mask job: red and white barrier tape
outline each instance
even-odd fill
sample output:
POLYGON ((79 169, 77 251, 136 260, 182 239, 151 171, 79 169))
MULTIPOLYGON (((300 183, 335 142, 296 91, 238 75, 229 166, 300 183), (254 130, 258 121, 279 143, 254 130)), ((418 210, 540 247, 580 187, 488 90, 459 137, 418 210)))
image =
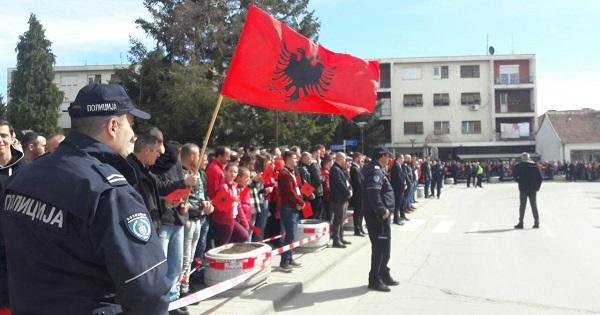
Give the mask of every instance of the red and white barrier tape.
MULTIPOLYGON (((328 233, 329 229, 325 227, 322 233, 316 234, 274 250, 262 256, 244 259, 239 269, 250 269, 254 268, 256 261, 260 258, 264 258, 261 264, 260 268, 255 269, 225 281, 221 282, 197 292, 172 302, 169 305, 169 311, 193 304, 209 298, 226 291, 246 281, 266 267, 266 262, 270 259, 272 255, 278 255, 284 252, 321 238, 328 233)), ((219 269, 234 269, 232 265, 228 265, 224 262, 214 261, 211 259, 207 259, 210 268, 219 269)))
POLYGON ((265 239, 259 242, 264 243, 271 241, 281 238, 285 237, 285 233, 282 233, 282 234, 275 236, 265 239))
POLYGON ((174 310, 186 306, 196 303, 209 298, 226 291, 242 283, 252 277, 262 269, 257 269, 240 275, 228 280, 221 282, 209 287, 172 302, 169 305, 168 311, 174 310))
POLYGON ((255 257, 250 257, 243 259, 219 259, 207 258, 208 267, 212 269, 221 270, 229 270, 234 269, 243 270, 252 269, 258 266, 262 269, 265 265, 267 261, 271 258, 271 252, 267 252, 255 257))
POLYGON ((312 236, 305 238, 295 242, 276 249, 272 250, 272 254, 275 255, 279 255, 282 253, 305 244, 316 240, 322 237, 327 234, 329 229, 325 228, 322 233, 312 235, 312 236))

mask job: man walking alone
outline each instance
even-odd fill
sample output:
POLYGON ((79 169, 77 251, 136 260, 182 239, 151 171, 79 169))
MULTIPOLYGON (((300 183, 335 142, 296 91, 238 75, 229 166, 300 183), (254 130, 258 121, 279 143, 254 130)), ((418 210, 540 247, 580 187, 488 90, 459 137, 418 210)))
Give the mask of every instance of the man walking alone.
POLYGON ((518 182, 520 194, 519 220, 518 224, 513 227, 517 229, 523 229, 523 222, 527 199, 529 199, 533 214, 534 222, 533 228, 539 228, 539 218, 537 206, 536 196, 542 184, 542 178, 541 173, 536 164, 530 159, 530 155, 527 153, 523 153, 521 157, 522 161, 515 166, 513 173, 514 180, 518 182))

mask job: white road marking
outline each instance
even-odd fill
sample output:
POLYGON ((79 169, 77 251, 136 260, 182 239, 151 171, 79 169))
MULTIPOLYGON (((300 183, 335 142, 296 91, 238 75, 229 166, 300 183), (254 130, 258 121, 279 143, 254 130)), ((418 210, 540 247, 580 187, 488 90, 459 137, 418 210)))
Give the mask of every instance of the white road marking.
POLYGON ((435 228, 434 228, 432 232, 435 233, 448 233, 451 228, 455 223, 455 221, 451 221, 445 220, 437 224, 435 228))
POLYGON ((400 231, 404 231, 413 232, 415 231, 426 222, 422 219, 412 219, 409 221, 405 221, 403 226, 400 226, 399 229, 400 231))

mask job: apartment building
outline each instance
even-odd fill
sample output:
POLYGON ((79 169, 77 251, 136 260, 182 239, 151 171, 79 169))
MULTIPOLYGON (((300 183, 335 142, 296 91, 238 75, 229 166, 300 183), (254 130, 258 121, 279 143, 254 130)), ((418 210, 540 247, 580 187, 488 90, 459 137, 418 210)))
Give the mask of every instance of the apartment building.
MULTIPOLYGON (((129 67, 129 65, 87 65, 85 66, 58 66, 54 67, 54 82, 61 91, 64 92, 64 97, 59 109, 60 114, 58 120, 58 126, 64 129, 69 129, 71 126, 70 118, 68 114, 68 108, 70 104, 75 98, 79 90, 87 84, 96 83, 104 83, 117 82, 118 79, 114 76, 117 69, 123 69, 129 67)), ((12 72, 17 68, 8 68, 8 74, 7 81, 10 86, 12 72)), ((10 98, 6 101, 10 104, 10 98)))
POLYGON ((488 55, 484 56, 468 56, 380 59, 380 87, 378 91, 379 105, 375 113, 385 127, 387 138, 383 141, 397 153, 417 153, 443 159, 508 159, 518 156, 522 151, 535 152, 535 141, 532 133, 537 129, 536 116, 535 55, 488 55))

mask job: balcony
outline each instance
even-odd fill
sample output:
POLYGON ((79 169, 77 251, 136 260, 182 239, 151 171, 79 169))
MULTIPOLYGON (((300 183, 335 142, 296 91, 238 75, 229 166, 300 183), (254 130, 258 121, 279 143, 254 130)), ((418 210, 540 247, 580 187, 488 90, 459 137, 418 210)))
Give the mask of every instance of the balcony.
POLYGON ((495 78, 495 85, 497 85, 508 86, 513 87, 517 85, 529 85, 534 84, 535 80, 535 76, 519 76, 518 74, 514 73, 511 73, 507 74, 502 74, 499 76, 495 78))

